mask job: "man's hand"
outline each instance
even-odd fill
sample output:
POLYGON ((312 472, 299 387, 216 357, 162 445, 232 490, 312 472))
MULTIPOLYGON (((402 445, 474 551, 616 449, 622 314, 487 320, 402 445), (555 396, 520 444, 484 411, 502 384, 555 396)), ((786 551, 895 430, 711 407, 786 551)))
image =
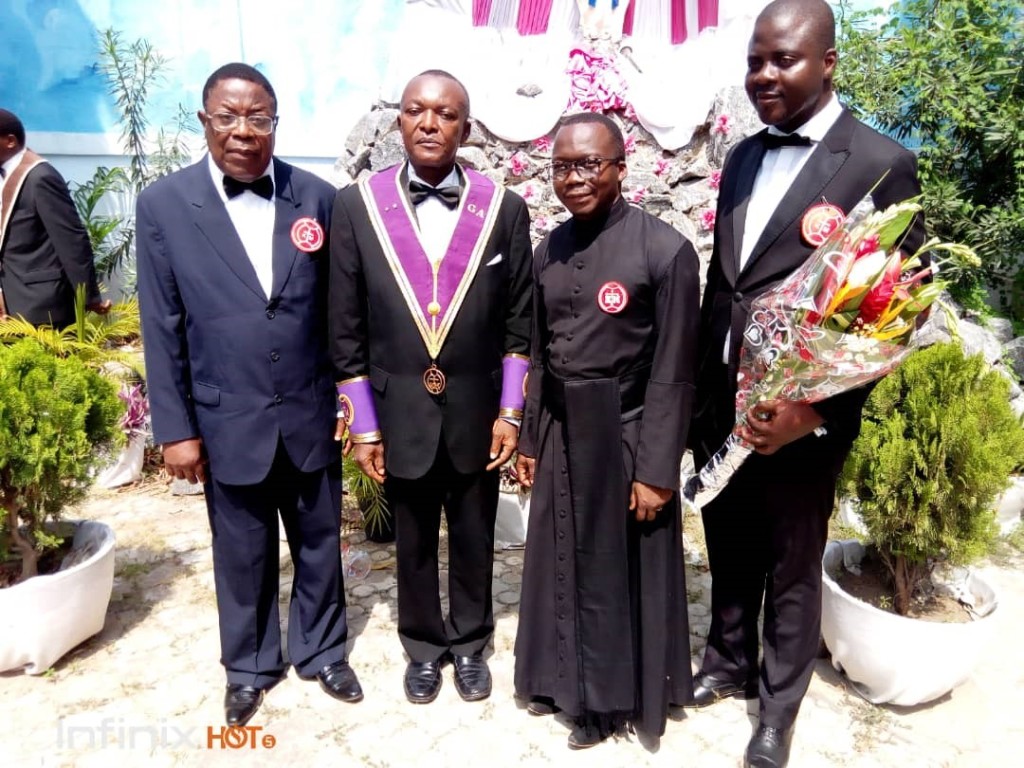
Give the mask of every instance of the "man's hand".
POLYGON ((639 481, 632 482, 629 510, 635 511, 637 521, 653 521, 664 505, 670 500, 673 493, 671 489, 658 488, 639 481))
POLYGON ((525 488, 531 488, 534 481, 535 466, 536 462, 534 458, 528 457, 520 453, 517 458, 515 468, 519 483, 525 488))
POLYGON ((338 417, 334 437, 335 442, 340 442, 344 440, 344 444, 342 450, 342 456, 347 457, 352 450, 354 444, 350 437, 346 437, 346 433, 348 429, 348 425, 346 420, 338 417))
POLYGON ((737 434, 760 454, 765 455, 773 454, 785 445, 809 434, 824 423, 824 419, 808 404, 779 399, 757 403, 747 411, 747 424, 737 429, 737 434))
POLYGON ((381 441, 355 444, 353 450, 353 457, 362 472, 369 477, 379 483, 384 483, 386 476, 383 445, 381 441))
POLYGON ((205 483, 207 478, 206 469, 207 460, 204 455, 202 440, 198 438, 191 438, 161 445, 165 471, 174 478, 186 480, 191 483, 205 483))
POLYGON ((99 315, 106 315, 110 310, 112 306, 112 302, 109 298, 105 300, 100 300, 86 304, 86 310, 93 312, 99 315))
POLYGON ((493 470, 507 462, 517 447, 518 441, 518 429, 508 422, 500 418, 495 420, 492 430, 492 438, 489 455, 492 460, 486 467, 487 471, 493 470))

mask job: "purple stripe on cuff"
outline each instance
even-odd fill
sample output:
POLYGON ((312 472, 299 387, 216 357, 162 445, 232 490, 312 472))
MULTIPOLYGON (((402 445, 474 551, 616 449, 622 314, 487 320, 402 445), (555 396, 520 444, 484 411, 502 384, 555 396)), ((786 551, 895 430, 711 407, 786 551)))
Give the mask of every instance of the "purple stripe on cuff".
POLYGON ((500 402, 500 409, 510 409, 516 411, 522 411, 525 401, 524 382, 529 366, 529 360, 524 357, 508 355, 503 358, 503 365, 502 390, 500 402))
POLYGON ((378 432, 379 424, 375 410, 370 382, 367 377, 360 377, 337 385, 339 412, 348 424, 350 433, 354 436, 378 432))

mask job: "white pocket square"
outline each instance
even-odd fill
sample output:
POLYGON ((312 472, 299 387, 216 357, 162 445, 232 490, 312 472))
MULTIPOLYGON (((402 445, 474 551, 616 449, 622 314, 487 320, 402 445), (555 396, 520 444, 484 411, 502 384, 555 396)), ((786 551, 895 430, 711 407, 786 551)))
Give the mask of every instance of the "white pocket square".
POLYGON ((487 262, 485 266, 491 266, 497 264, 502 260, 503 256, 500 252, 488 262, 487 262))

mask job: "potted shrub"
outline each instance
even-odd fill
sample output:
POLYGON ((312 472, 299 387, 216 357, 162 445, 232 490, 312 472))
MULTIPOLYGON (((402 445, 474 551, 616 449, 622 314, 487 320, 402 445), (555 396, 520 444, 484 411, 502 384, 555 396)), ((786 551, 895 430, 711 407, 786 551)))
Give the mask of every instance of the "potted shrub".
MULTIPOLYGON (((847 496, 856 498, 870 543, 891 578, 893 615, 850 596, 836 583, 844 565, 856 565, 865 552, 862 547, 830 542, 825 554, 822 632, 836 667, 843 669, 864 696, 875 703, 916 704, 942 696, 966 678, 982 652, 992 623, 982 618, 964 623, 944 623, 909 618, 905 615, 936 591, 936 564, 961 565, 983 553, 996 532, 993 501, 1008 485, 1010 473, 1024 461, 1024 429, 1009 407, 1008 384, 998 373, 988 368, 980 355, 966 357, 958 344, 941 344, 911 354, 901 367, 880 382, 865 405, 862 431, 847 460, 839 484, 847 496)), ((978 575, 969 573, 955 584, 961 602, 972 606, 973 616, 987 615, 995 606, 995 594, 978 575)))
POLYGON ((65 507, 83 499, 104 457, 103 450, 124 440, 119 425, 125 407, 117 394, 117 386, 76 356, 60 357, 30 338, 12 344, 0 346, 0 530, 0 561, 10 585, 0 590, 0 671, 27 666, 30 673, 41 673, 69 649, 102 629, 113 582, 113 535, 108 526, 97 523, 80 523, 73 526, 74 543, 61 571, 39 575, 47 552, 61 545, 61 530, 54 526, 65 507))

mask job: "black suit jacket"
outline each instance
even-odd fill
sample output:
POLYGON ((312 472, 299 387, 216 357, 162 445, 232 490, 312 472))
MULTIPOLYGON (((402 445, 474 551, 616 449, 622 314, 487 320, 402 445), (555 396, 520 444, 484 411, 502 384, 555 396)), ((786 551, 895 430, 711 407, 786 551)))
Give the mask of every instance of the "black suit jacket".
POLYGON ((61 328, 75 321, 74 305, 76 285, 86 285, 86 303, 98 301, 100 297, 89 239, 76 210, 63 177, 48 162, 42 162, 29 172, 13 205, 0 251, 0 282, 8 314, 21 316, 35 325, 48 324, 61 328))
MULTIPOLYGON (((873 187, 872 198, 878 209, 920 194, 914 154, 856 119, 845 109, 804 165, 788 191, 781 191, 779 203, 743 269, 739 271, 739 256, 750 194, 765 151, 760 133, 739 142, 727 158, 721 178, 713 248, 701 310, 698 389, 693 446, 706 454, 716 451, 733 427, 738 357, 748 314, 754 299, 783 279, 806 260, 815 249, 801 238, 800 227, 804 211, 824 199, 848 213, 873 187), (731 332, 728 365, 723 377, 722 355, 726 337, 731 332)), ((860 412, 871 387, 862 387, 813 405, 826 421, 827 437, 808 436, 775 454, 781 458, 799 453, 801 462, 820 466, 820 462, 837 471, 859 430, 860 412)), ((913 223, 905 241, 905 250, 912 252, 925 241, 924 220, 919 216, 913 223)))
POLYGON ((448 377, 446 391, 436 398, 426 391, 421 378, 431 361, 373 229, 357 184, 339 191, 332 216, 329 309, 331 353, 338 381, 368 374, 383 435, 386 468, 390 475, 413 480, 425 474, 432 464, 442 438, 455 468, 462 473, 481 471, 489 461, 491 427, 498 416, 502 379, 502 357, 509 352, 528 356, 531 319, 532 256, 528 209, 521 197, 506 191, 478 268, 436 363, 448 377))

